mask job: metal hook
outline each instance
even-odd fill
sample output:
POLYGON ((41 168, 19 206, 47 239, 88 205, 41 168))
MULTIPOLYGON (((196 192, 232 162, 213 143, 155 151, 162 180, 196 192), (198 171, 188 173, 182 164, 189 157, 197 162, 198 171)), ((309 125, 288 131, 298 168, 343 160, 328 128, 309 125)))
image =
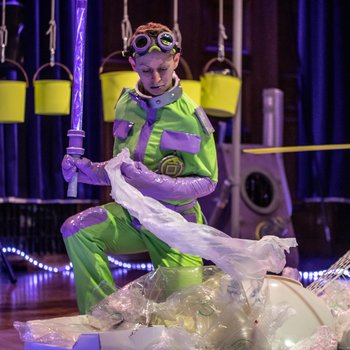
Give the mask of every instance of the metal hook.
POLYGON ((6 14, 5 7, 6 2, 7 1, 3 0, 2 5, 2 24, 0 27, 0 35, 1 53, 1 63, 4 63, 5 61, 5 51, 7 44, 8 36, 8 32, 5 23, 6 14))
POLYGON ((128 47, 130 39, 132 35, 132 29, 131 24, 129 20, 128 13, 128 0, 124 0, 124 15, 123 19, 121 23, 121 27, 123 44, 123 50, 126 51, 128 47))
POLYGON ((218 37, 218 59, 221 63, 224 60, 225 56, 225 49, 224 40, 228 39, 225 31, 225 28, 223 22, 223 0, 220 0, 219 5, 219 27, 218 25, 219 30, 218 37))
POLYGON ((55 0, 52 0, 51 5, 51 19, 49 22, 49 28, 47 32, 46 31, 46 35, 50 35, 50 41, 49 45, 50 55, 50 66, 54 67, 55 63, 55 59, 56 41, 56 31, 55 12, 55 0))
POLYGON ((173 3, 173 20, 174 22, 173 31, 176 41, 178 47, 181 47, 182 40, 182 36, 179 28, 178 19, 178 0, 174 0, 173 3))

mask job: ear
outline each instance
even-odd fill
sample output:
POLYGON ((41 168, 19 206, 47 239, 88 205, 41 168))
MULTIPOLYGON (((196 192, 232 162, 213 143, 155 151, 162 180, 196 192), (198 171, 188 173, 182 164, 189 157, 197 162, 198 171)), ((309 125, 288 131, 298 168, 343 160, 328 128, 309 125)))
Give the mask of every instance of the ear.
POLYGON ((173 60, 174 58, 174 62, 175 66, 174 69, 176 69, 178 67, 180 59, 180 53, 176 53, 174 56, 173 60))
POLYGON ((133 70, 136 71, 136 63, 134 58, 133 57, 129 57, 128 60, 133 70))

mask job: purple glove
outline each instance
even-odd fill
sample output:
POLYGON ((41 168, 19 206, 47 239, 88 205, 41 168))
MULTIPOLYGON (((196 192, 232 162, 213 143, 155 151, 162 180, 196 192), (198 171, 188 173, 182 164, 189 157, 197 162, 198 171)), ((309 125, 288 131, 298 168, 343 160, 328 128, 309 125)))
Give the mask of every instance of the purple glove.
POLYGON ((69 182, 72 177, 78 168, 78 182, 87 184, 98 185, 110 185, 110 181, 107 173, 104 168, 107 162, 95 163, 86 158, 74 158, 71 156, 66 154, 62 161, 62 173, 65 181, 69 182))
POLYGON ((126 182, 138 189, 141 193, 147 196, 152 197, 158 200, 182 200, 195 199, 209 194, 215 189, 216 185, 210 178, 204 177, 183 177, 173 178, 169 176, 156 173, 150 170, 141 162, 133 162, 132 164, 126 163, 122 163, 121 168, 121 172, 124 177, 126 182))

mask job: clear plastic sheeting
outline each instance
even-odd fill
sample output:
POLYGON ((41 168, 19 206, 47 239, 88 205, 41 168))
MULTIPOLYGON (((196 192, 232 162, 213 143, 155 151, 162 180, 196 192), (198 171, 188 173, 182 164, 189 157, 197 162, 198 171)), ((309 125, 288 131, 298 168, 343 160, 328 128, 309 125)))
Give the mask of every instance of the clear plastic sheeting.
MULTIPOLYGON (((23 341, 43 343, 58 346, 72 347, 78 339, 80 333, 99 333, 101 348, 96 350, 110 349, 107 344, 112 344, 114 350, 183 350, 224 350, 228 349, 251 350, 287 350, 316 349, 309 344, 329 344, 336 339, 331 315, 323 301, 295 281, 279 276, 265 276, 262 285, 251 279, 243 281, 241 284, 215 266, 171 268, 159 268, 142 276, 113 293, 93 307, 89 315, 48 320, 30 321, 26 323, 16 322, 15 325, 23 341), (179 287, 178 281, 187 280, 186 287, 179 287), (195 276, 193 285, 189 284, 190 276, 195 276), (318 328, 328 326, 327 332, 318 328)), ((333 350, 332 346, 324 349, 333 350)))
POLYGON ((280 273, 285 265, 285 252, 291 248, 297 246, 296 240, 292 238, 286 238, 282 239, 274 236, 266 236, 257 241, 233 238, 210 226, 188 222, 178 213, 167 208, 155 199, 143 196, 141 192, 126 182, 121 174, 120 167, 123 162, 132 162, 128 149, 124 149, 121 153, 109 161, 105 168, 110 179, 112 188, 111 195, 114 200, 128 210, 130 214, 138 219, 143 225, 160 239, 169 245, 185 253, 200 256, 211 261, 222 270, 238 281, 245 279, 262 279, 267 272, 280 273))
POLYGON ((81 334, 88 333, 93 333, 99 331, 90 324, 90 316, 84 315, 79 316, 64 317, 45 320, 35 320, 24 322, 15 321, 14 326, 18 332, 22 341, 32 343, 37 343, 53 345, 63 348, 72 348, 81 334))

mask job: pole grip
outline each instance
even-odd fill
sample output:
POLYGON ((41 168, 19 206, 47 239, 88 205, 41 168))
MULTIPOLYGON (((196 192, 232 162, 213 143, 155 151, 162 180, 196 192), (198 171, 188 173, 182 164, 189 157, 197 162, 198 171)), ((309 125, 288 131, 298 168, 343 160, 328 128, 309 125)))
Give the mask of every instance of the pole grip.
POLYGON ((78 183, 78 172, 75 172, 73 176, 69 182, 68 185, 67 193, 67 197, 71 198, 75 198, 77 197, 78 183))
MULTIPOLYGON (((84 154, 85 150, 82 146, 83 146, 83 139, 85 136, 85 132, 82 130, 76 130, 72 129, 68 131, 67 135, 69 139, 69 146, 66 150, 68 155, 69 154, 75 158, 79 158, 84 154)), ((76 172, 69 182, 68 185, 67 196, 71 198, 76 198, 77 196, 78 176, 78 172, 76 172)))

